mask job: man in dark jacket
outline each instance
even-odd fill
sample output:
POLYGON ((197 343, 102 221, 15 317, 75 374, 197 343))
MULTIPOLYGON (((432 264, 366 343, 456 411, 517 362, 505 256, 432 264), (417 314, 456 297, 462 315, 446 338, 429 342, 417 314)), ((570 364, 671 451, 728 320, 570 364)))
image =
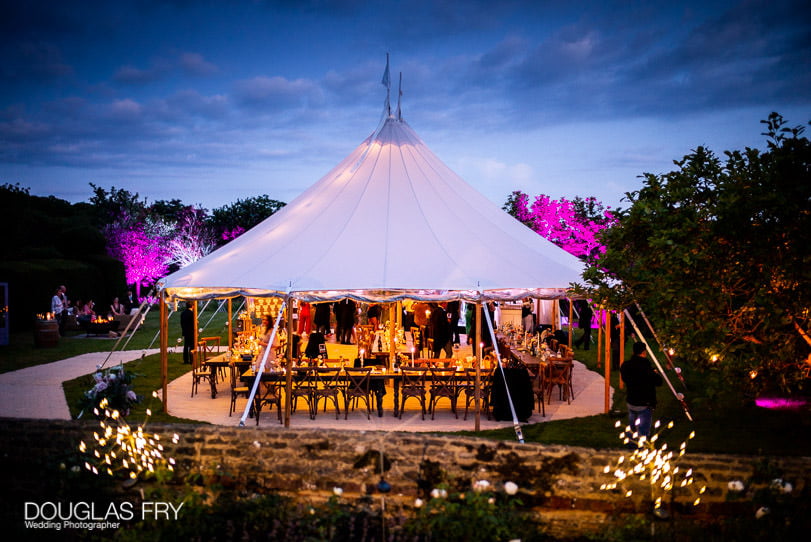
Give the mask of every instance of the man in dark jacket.
POLYGON ((192 363, 192 358, 195 347, 194 342, 195 335, 194 332, 194 314, 190 307, 190 303, 186 303, 185 308, 180 315, 180 324, 184 342, 183 355, 183 361, 186 365, 192 363))
POLYGON ((626 400, 629 411, 629 421, 632 431, 650 439, 653 411, 656 406, 656 387, 662 385, 662 376, 656 372, 647 357, 646 345, 642 342, 636 342, 633 346, 633 356, 621 366, 621 375, 627 389, 627 396, 626 400))
POLYGON ((581 347, 585 350, 589 350, 591 341, 591 336, 593 312, 587 301, 584 301, 579 314, 578 327, 583 330, 583 333, 579 339, 573 343, 574 346, 581 347))
POLYGON ((443 350, 447 359, 452 357, 452 336, 447 314, 442 306, 437 304, 433 306, 432 305, 430 319, 431 333, 434 340, 433 353, 434 358, 439 358, 443 350))

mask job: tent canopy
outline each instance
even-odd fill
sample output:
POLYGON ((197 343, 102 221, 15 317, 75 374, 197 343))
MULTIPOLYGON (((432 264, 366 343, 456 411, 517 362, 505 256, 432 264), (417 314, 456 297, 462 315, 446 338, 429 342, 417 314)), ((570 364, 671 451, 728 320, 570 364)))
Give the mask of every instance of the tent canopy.
POLYGON ((563 298, 570 284, 579 280, 583 264, 575 257, 535 233, 480 194, 444 164, 403 120, 389 116, 371 136, 320 180, 278 212, 223 247, 159 281, 169 298, 198 299, 244 295, 253 297, 288 296, 309 301, 328 301, 348 297, 361 301, 393 301, 405 298, 432 300, 511 300, 529 296, 548 299, 563 298))

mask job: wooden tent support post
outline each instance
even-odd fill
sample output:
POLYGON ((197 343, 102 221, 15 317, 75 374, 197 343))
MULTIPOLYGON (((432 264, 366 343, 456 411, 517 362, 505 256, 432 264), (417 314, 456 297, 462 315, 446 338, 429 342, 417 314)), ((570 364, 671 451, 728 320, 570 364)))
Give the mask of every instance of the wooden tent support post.
POLYGON ((228 346, 230 352, 233 347, 233 337, 234 335, 232 327, 232 314, 233 310, 232 303, 233 298, 229 298, 227 302, 227 308, 228 314, 227 319, 226 328, 228 335, 228 346))
POLYGON ((475 334, 476 346, 478 350, 478 354, 475 359, 476 367, 474 386, 475 419, 474 430, 476 432, 480 431, 480 417, 481 399, 480 394, 481 372, 481 366, 483 358, 482 335, 482 312, 485 307, 481 302, 476 303, 475 334))
POLYGON ((168 319, 166 303, 166 296, 165 291, 161 291, 160 298, 159 318, 160 348, 161 381, 163 412, 168 414, 168 319))
MULTIPOLYGON (((623 310, 620 314, 620 335, 619 354, 619 358, 620 368, 624 361, 625 355, 626 336, 625 335, 625 314, 623 310)), ((624 384, 622 378, 619 378, 619 389, 624 389, 624 384)))
MULTIPOLYGON (((194 327, 193 331, 194 341, 191 354, 193 357, 197 356, 197 345, 199 341, 199 335, 198 328, 199 330, 198 317, 198 302, 196 299, 193 303, 193 319, 194 327)), ((194 360, 193 363, 195 362, 200 363, 200 360, 194 360)))
POLYGON ((611 348, 611 315, 610 311, 606 310, 605 327, 605 383, 604 406, 604 413, 608 413, 610 410, 610 398, 611 376, 612 363, 611 348))
POLYGON ((568 302, 568 348, 573 351, 573 327, 572 323, 573 319, 573 301, 571 298, 567 298, 568 302))
POLYGON ((397 303, 389 303, 389 359, 388 368, 389 370, 393 369, 396 359, 396 339, 395 335, 396 325, 396 311, 397 303))
POLYGON ((597 356, 596 362, 598 368, 602 368, 602 349, 601 349, 603 337, 603 313, 602 309, 598 309, 597 312, 598 321, 597 356))
MULTIPOLYGON (((293 330, 292 307, 292 298, 289 297, 287 307, 288 314, 287 325, 287 367, 285 389, 285 403, 284 424, 285 428, 289 428, 290 424, 292 405, 292 371, 294 354, 293 349, 293 330)), ((269 344, 267 348, 272 348, 269 344)))

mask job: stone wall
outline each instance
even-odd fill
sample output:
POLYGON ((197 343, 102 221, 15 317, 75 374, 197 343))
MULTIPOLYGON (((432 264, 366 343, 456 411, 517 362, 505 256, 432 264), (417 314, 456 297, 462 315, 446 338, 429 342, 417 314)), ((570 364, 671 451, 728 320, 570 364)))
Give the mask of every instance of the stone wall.
MULTIPOLYGON (((421 492, 443 483, 463 491, 469 489, 473 481, 485 479, 497 486, 509 480, 519 485, 522 502, 536 509, 553 528, 569 532, 594 530, 617 515, 651 511, 650 485, 640 482, 611 492, 599 489, 613 479, 603 469, 614 462, 623 451, 494 441, 469 437, 398 433, 288 429, 277 426, 237 428, 194 425, 153 425, 148 430, 164 435, 165 455, 175 458, 179 473, 199 473, 206 479, 254 493, 277 492, 317 498, 331 494, 334 487, 341 487, 347 496, 372 492, 381 477, 380 469, 381 453, 385 479, 392 485, 392 497, 411 502, 421 492), (175 446, 168 441, 174 432, 181 437, 175 446), (628 487, 633 493, 626 498, 628 487)), ((750 456, 695 454, 689 452, 677 464, 682 471, 692 467, 696 483, 675 493, 678 503, 692 503, 700 486, 708 486, 697 507, 689 506, 691 515, 713 517, 751 512, 752 503, 729 493, 728 482, 737 479, 747 482, 760 477, 768 485, 771 476, 779 476, 792 484, 795 498, 808 498, 811 457, 758 459, 750 456)), ((6 481, 14 478, 14 487, 20 496, 41 492, 47 495, 47 488, 37 488, 37 478, 24 474, 66 461, 76 461, 78 441, 91 439, 97 424, 89 422, 0 420, 0 452, 6 481)))

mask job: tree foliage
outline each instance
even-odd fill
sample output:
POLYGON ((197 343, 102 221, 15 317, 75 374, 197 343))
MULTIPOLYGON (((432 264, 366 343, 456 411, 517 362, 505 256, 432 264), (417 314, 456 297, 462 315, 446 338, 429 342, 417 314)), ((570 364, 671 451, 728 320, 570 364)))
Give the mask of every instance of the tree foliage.
POLYGON ((768 390, 799 391, 806 385, 811 367, 811 340, 809 336, 809 311, 811 300, 811 148, 800 127, 790 129, 780 115, 773 113, 766 122, 767 150, 726 151, 723 160, 702 146, 674 164, 679 168, 663 175, 645 174, 642 189, 625 195, 630 207, 616 212, 617 224, 601 235, 607 252, 587 270, 585 277, 595 297, 618 309, 639 300, 668 346, 675 348, 679 357, 699 367, 712 369, 752 384, 750 391, 768 390))
POLYGON ((272 199, 267 194, 255 197, 240 199, 233 203, 213 210, 211 214, 210 223, 213 231, 217 237, 226 242, 234 238, 243 232, 253 227, 272 215, 286 205, 284 202, 272 199))
POLYGON ((545 238, 578 257, 598 257, 604 249, 598 238, 599 232, 614 222, 613 213, 594 198, 584 198, 577 197, 571 201, 565 198, 556 201, 545 195, 536 196, 532 204, 529 204, 529 196, 520 191, 514 191, 502 208, 517 219, 545 238))

